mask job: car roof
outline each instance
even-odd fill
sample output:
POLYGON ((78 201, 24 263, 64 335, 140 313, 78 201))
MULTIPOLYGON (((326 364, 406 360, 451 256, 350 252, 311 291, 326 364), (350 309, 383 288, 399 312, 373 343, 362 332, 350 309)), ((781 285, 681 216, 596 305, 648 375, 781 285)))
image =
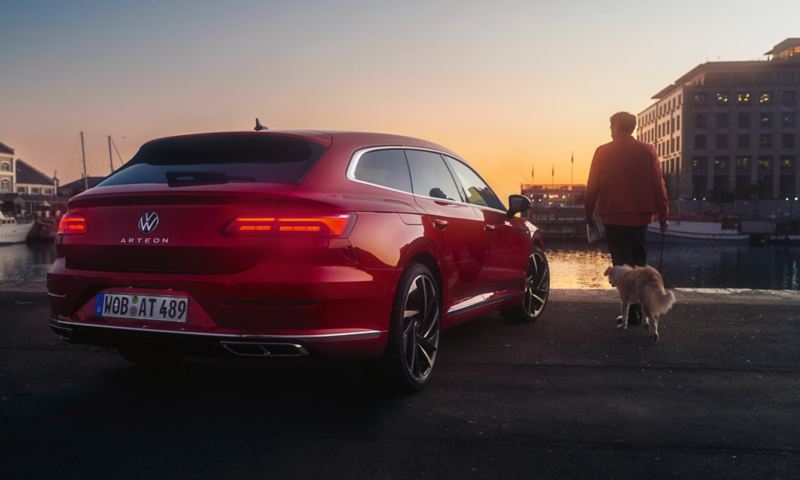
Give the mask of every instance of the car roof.
POLYGON ((317 143, 327 148, 334 144, 345 144, 355 149, 379 146, 396 146, 420 148, 440 151, 458 157, 456 153, 440 145, 422 139, 401 135, 381 133, 349 131, 296 130, 269 130, 267 131, 242 131, 197 133, 164 137, 151 140, 146 143, 168 141, 173 139, 197 137, 207 137, 232 138, 250 136, 289 136, 303 139, 317 143))

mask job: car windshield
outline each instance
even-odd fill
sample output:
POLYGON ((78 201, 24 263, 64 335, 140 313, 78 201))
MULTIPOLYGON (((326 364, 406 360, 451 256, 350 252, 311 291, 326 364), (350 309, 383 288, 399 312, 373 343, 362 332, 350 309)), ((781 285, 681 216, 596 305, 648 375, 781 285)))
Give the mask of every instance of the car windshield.
POLYGON ((145 144, 125 166, 101 182, 99 186, 148 183, 163 183, 174 187, 195 185, 246 182, 295 184, 300 182, 313 165, 325 152, 325 148, 317 143, 286 135, 234 134, 209 135, 178 137, 156 140, 145 144))

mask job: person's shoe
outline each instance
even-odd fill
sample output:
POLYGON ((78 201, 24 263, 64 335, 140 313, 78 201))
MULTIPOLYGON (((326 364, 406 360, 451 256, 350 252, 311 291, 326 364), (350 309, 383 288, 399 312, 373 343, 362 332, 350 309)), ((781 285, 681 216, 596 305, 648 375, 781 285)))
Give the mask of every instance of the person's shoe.
POLYGON ((616 324, 618 329, 623 327, 623 317, 622 315, 618 315, 616 319, 616 324))
POLYGON ((642 314, 641 307, 637 306, 636 308, 630 308, 628 314, 629 318, 628 321, 629 326, 638 325, 642 324, 642 314))

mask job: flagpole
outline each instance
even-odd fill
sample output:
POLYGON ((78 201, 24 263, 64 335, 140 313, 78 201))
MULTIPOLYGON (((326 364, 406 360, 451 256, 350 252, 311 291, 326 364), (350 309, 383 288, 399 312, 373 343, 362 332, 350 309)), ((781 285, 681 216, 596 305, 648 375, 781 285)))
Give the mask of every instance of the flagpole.
POLYGON ((570 186, 570 190, 574 189, 573 188, 574 182, 574 152, 572 152, 571 157, 571 171, 570 186))
POLYGON ((551 167, 551 186, 554 186, 554 163, 551 167))

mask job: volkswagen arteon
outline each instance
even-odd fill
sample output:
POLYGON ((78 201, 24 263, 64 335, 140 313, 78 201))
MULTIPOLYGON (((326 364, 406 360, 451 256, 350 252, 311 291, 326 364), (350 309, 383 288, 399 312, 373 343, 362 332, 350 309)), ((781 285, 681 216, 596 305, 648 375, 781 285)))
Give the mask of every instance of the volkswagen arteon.
POLYGON ((423 140, 387 134, 302 131, 269 131, 197 134, 157 139, 144 144, 132 159, 97 186, 71 199, 60 223, 56 243, 57 256, 47 280, 53 330, 68 341, 114 348, 127 360, 152 368, 162 368, 192 355, 222 355, 269 358, 307 356, 369 360, 382 379, 405 390, 418 390, 427 382, 435 365, 442 330, 496 309, 512 321, 533 321, 542 314, 548 299, 550 277, 541 231, 521 216, 530 207, 527 197, 511 194, 506 207, 479 174, 453 151, 423 140))

